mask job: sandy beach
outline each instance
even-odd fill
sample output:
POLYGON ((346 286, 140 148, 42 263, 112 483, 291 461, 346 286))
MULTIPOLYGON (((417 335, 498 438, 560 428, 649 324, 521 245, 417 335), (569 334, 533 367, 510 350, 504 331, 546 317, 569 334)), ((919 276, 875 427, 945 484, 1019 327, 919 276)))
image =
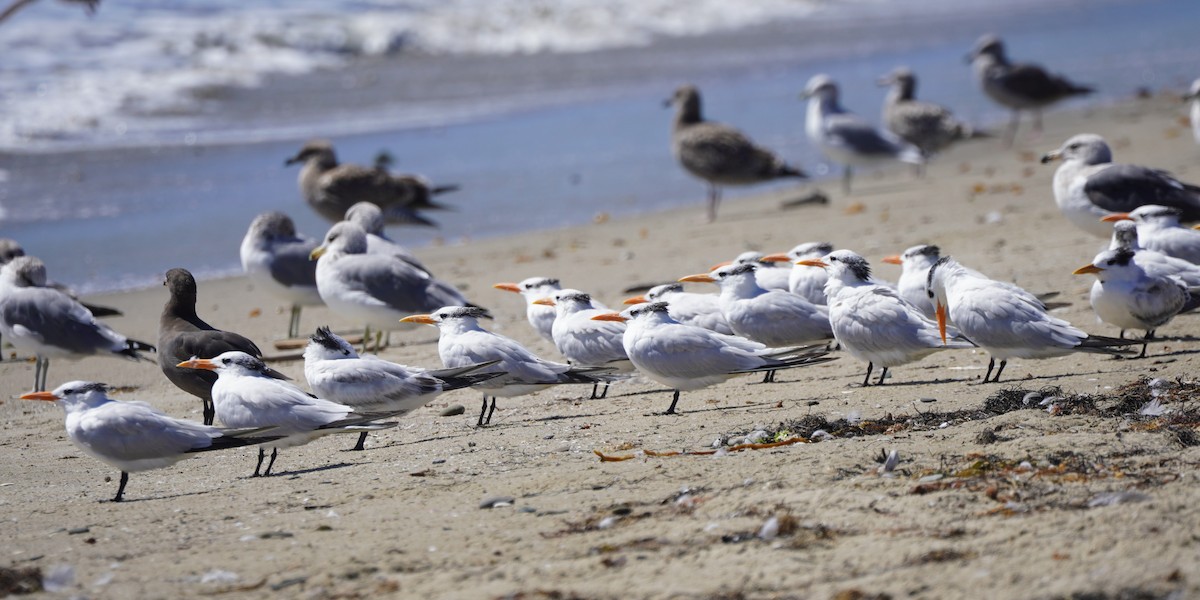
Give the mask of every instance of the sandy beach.
MULTIPOLYGON (((30 385, 33 362, 4 360, 0 453, 0 534, 6 541, 0 567, 54 573, 61 594, 84 597, 523 598, 1186 598, 1200 595, 1200 446, 1196 440, 1200 416, 1200 317, 1186 314, 1161 329, 1145 360, 1116 360, 1089 354, 1010 362, 1001 384, 980 385, 986 354, 951 350, 894 370, 886 386, 860 388, 865 365, 844 354, 830 364, 782 372, 774 385, 749 376, 681 396, 679 416, 662 416, 671 393, 643 380, 620 384, 603 400, 586 400, 590 387, 558 387, 529 398, 501 399, 491 427, 473 428, 480 397, 473 391, 451 392, 368 440, 365 453, 346 452, 355 440, 337 436, 281 452, 274 477, 252 479, 253 450, 210 453, 166 469, 132 474, 124 504, 109 503, 119 472, 82 454, 65 436, 60 408, 14 399, 30 385), (653 456, 641 451, 712 451, 758 430, 798 436, 808 443, 712 454, 653 456), (1156 417, 1136 414, 1153 393, 1170 412, 1156 417), (877 458, 894 450, 901 460, 893 472, 881 476, 877 458), (466 406, 462 416, 438 416, 453 403, 466 406), (602 462, 595 452, 631 460, 602 462)), ((521 300, 490 285, 544 274, 616 306, 629 286, 673 280, 750 249, 779 253, 802 241, 827 240, 865 255, 882 278, 895 280, 900 270, 880 260, 917 243, 935 243, 962 263, 1035 292, 1058 291, 1069 306, 1055 313, 1089 332, 1116 336, 1116 329, 1097 323, 1086 296, 1094 278, 1070 273, 1090 261, 1104 243, 1071 227, 1057 211, 1049 188, 1054 169, 1036 160, 1075 132, 1092 131, 1108 138, 1117 160, 1165 168, 1186 181, 1200 181, 1200 152, 1190 138, 1176 93, 1047 117, 1047 131, 1036 141, 1025 130, 1013 151, 991 138, 963 145, 936 160, 923 180, 903 168, 859 178, 852 197, 825 183, 830 204, 783 210, 780 203, 809 193, 809 185, 725 202, 718 223, 704 224, 701 184, 692 207, 633 218, 602 218, 589 226, 422 249, 420 259, 497 316, 489 326, 554 359, 558 355, 526 324, 521 300)), ((171 386, 153 364, 97 358, 51 364, 50 387, 75 378, 119 385, 118 398, 145 400, 175 416, 200 419, 200 402, 171 386)), ((286 329, 286 308, 243 278, 201 282, 198 312, 210 322, 270 346, 286 329)), ((131 337, 153 342, 166 290, 155 288, 93 298, 126 311, 108 323, 131 337)), ((434 328, 394 334, 382 357, 412 365, 439 367, 434 328)), ((327 324, 346 332, 356 325, 315 308, 304 312, 303 331, 327 324)), ((303 384, 302 364, 293 352, 274 350, 273 366, 303 384)))

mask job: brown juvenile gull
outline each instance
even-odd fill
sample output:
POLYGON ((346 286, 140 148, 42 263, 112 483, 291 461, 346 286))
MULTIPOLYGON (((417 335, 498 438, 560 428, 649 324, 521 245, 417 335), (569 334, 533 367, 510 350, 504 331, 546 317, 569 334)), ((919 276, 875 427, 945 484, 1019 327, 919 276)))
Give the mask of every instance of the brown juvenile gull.
POLYGON ((935 154, 954 142, 978 136, 970 125, 956 118, 948 108, 937 104, 920 101, 915 98, 916 78, 911 69, 900 67, 878 80, 879 86, 890 86, 890 90, 884 101, 882 116, 884 127, 915 146, 927 157, 935 154))
POLYGON ((177 367, 179 363, 194 358, 212 358, 227 351, 238 350, 260 359, 262 351, 249 339, 236 333, 219 330, 205 322, 196 314, 197 286, 191 273, 181 268, 174 268, 167 272, 164 283, 170 294, 160 317, 158 363, 163 373, 173 384, 189 394, 199 397, 203 403, 203 416, 205 425, 212 425, 215 413, 211 389, 218 376, 213 372, 177 367))
POLYGON ((459 189, 456 185, 433 187, 423 178, 417 176, 393 175, 383 168, 373 168, 347 164, 339 164, 333 147, 328 141, 314 140, 308 142, 297 154, 286 161, 287 165, 303 163, 299 178, 299 187, 307 203, 320 215, 331 222, 341 222, 350 206, 361 201, 368 201, 380 206, 388 223, 435 226, 435 223, 418 214, 418 210, 443 209, 448 208, 434 202, 431 197, 459 189))
POLYGON ((749 185, 787 177, 806 178, 804 172, 785 163, 768 150, 754 144, 745 134, 731 127, 702 119, 700 94, 693 85, 683 85, 664 105, 676 107, 671 140, 672 152, 686 171, 695 176, 706 181, 709 187, 707 216, 709 223, 716 219, 722 185, 749 185))
POLYGON ((968 57, 977 79, 985 94, 995 102, 1012 110, 1012 117, 1006 137, 1006 145, 1012 145, 1019 123, 1020 110, 1033 110, 1035 131, 1042 131, 1041 109, 1073 96, 1090 94, 1094 91, 1091 87, 1075 84, 1064 77, 1047 71, 1038 65, 1029 63, 1010 63, 1006 55, 1003 42, 996 35, 986 34, 979 39, 968 57))
POLYGON ((240 256, 243 269, 250 278, 271 293, 289 303, 292 307, 287 336, 294 339, 299 333, 301 307, 306 306, 319 306, 323 304, 316 286, 316 265, 309 257, 311 251, 317 247, 318 241, 298 235, 293 221, 288 215, 277 211, 270 211, 255 217, 243 239, 240 249, 240 256))

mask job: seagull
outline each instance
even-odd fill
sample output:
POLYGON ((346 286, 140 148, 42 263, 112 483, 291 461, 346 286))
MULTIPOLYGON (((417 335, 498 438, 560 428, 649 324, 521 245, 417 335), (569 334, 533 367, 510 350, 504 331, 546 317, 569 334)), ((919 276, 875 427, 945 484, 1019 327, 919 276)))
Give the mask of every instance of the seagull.
MULTIPOLYGON (((1157 328, 1166 324, 1182 311, 1195 307, 1200 301, 1200 297, 1194 299, 1187 285, 1177 277, 1149 274, 1134 261, 1136 251, 1124 249, 1102 251, 1091 263, 1075 270, 1075 275, 1094 274, 1097 279, 1091 288, 1090 303, 1100 320, 1120 328, 1122 339, 1125 329, 1141 329, 1146 330, 1139 359, 1145 356, 1148 341, 1152 339, 1157 328)), ((1193 288, 1199 295, 1200 288, 1193 288)))
MULTIPOLYGON (((566 357, 571 365, 589 367, 608 367, 617 372, 627 373, 634 370, 621 343, 625 327, 619 323, 591 320, 594 315, 609 312, 607 308, 599 308, 594 305, 589 294, 570 288, 556 291, 552 297, 539 299, 534 303, 555 307, 556 313, 552 328, 553 341, 560 354, 566 357)), ((608 383, 604 382, 603 394, 597 395, 599 383, 593 385, 592 399, 603 398, 607 395, 608 383)))
POLYGON ((64 358, 75 359, 98 354, 137 360, 147 360, 140 353, 155 351, 155 346, 128 338, 96 320, 84 306, 61 291, 43 286, 46 280, 44 263, 35 257, 25 256, 16 258, 0 268, 0 333, 18 350, 36 355, 34 391, 45 390, 50 358, 64 358))
POLYGON ((1197 144, 1200 144, 1200 79, 1196 79, 1192 83, 1188 93, 1184 95, 1183 100, 1190 104, 1190 121, 1194 138, 1197 144))
POLYGON ((219 330, 201 319, 196 312, 198 294, 196 281, 190 272, 180 267, 167 271, 163 284, 168 289, 169 297, 160 316, 158 339, 158 363, 163 373, 170 382, 182 390, 202 400, 204 425, 213 425, 215 413, 213 404, 212 389, 218 375, 209 371, 180 368, 179 363, 193 357, 211 358, 228 351, 237 350, 258 358, 263 354, 253 341, 237 333, 219 330))
POLYGON ((393 415, 359 413, 351 406, 311 396, 293 385, 280 379, 278 373, 269 368, 259 359, 240 351, 228 351, 211 359, 195 358, 178 363, 178 367, 214 371, 219 376, 211 391, 218 417, 225 426, 244 428, 271 427, 270 433, 281 437, 259 445, 258 461, 252 477, 259 477, 266 447, 272 447, 270 461, 260 476, 269 476, 279 449, 302 445, 325 435, 336 433, 358 433, 395 427, 395 422, 381 423, 376 421, 393 415))
POLYGON ((279 437, 263 429, 222 429, 173 418, 143 402, 115 400, 107 396, 108 385, 101 383, 72 380, 51 392, 42 391, 23 394, 20 399, 55 402, 64 409, 67 435, 83 452, 120 470, 121 474, 117 493, 111 502, 122 502, 130 473, 167 467, 201 452, 212 451, 268 442, 279 437))
POLYGON ((766 372, 830 362, 826 349, 806 347, 777 349, 740 337, 720 334, 700 327, 682 324, 669 316, 667 302, 649 302, 634 306, 621 313, 605 313, 591 317, 596 320, 627 322, 623 344, 630 359, 639 372, 673 390, 672 402, 664 414, 674 414, 681 392, 701 389, 747 373, 766 372))
POLYGON ((554 278, 542 277, 529 277, 518 283, 495 283, 492 288, 521 294, 526 302, 526 314, 528 322, 542 338, 552 343, 554 342, 552 330, 556 312, 554 307, 535 303, 541 298, 552 297, 555 292, 561 289, 560 281, 554 278))
POLYGON ((843 165, 843 188, 846 194, 850 193, 853 167, 876 167, 896 160, 921 166, 925 159, 920 149, 888 131, 878 129, 860 117, 844 109, 839 103, 839 88, 833 79, 823 73, 809 79, 801 98, 808 100, 806 115, 805 130, 809 140, 831 160, 843 165))
POLYGON ((1027 63, 1010 63, 1006 56, 1003 43, 996 35, 986 34, 980 38, 967 58, 972 65, 977 80, 985 94, 995 102, 1013 111, 1005 143, 1011 147, 1018 127, 1020 110, 1033 110, 1035 131, 1042 131, 1041 112, 1043 108, 1070 97, 1089 94, 1095 91, 1090 87, 1076 84, 1059 75, 1048 72, 1038 65, 1027 63))
MULTIPOLYGON (((751 264, 724 266, 708 274, 697 274, 681 278, 680 282, 716 282, 721 288, 719 302, 723 313, 735 334, 773 348, 792 347, 834 338, 825 306, 814 305, 798 295, 782 290, 765 290, 758 285, 754 276, 755 266, 751 264)), ((765 376, 764 383, 774 381, 774 373, 769 371, 765 376)))
POLYGON ((430 271, 406 248, 386 237, 384 229, 386 224, 381 209, 375 204, 368 202, 358 202, 350 207, 345 213, 345 220, 359 225, 367 234, 367 254, 380 254, 398 257, 416 268, 432 275, 430 271))
POLYGON ((1134 165, 1113 163, 1112 154, 1104 139, 1096 134, 1078 134, 1069 139, 1058 149, 1047 153, 1040 159, 1043 164, 1062 159, 1063 163, 1055 172, 1053 186, 1055 200, 1061 212, 1077 227, 1096 236, 1107 238, 1111 235, 1111 227, 1100 220, 1115 213, 1127 213, 1147 204, 1166 206, 1180 210, 1185 221, 1200 221, 1200 187, 1180 182, 1165 171, 1134 165))
MULTIPOLYGON (((311 338, 304 352, 304 369, 306 380, 314 392, 323 398, 349 406, 360 412, 385 413, 401 416, 425 405, 444 392, 466 387, 501 376, 499 372, 480 375, 473 372, 491 364, 481 363, 459 368, 434 371, 393 363, 372 355, 360 356, 348 342, 330 331, 329 327, 319 327, 311 338)), ((363 451, 368 431, 362 431, 354 450, 363 451)))
POLYGON ((936 318, 942 339, 946 341, 947 322, 952 322, 965 338, 989 353, 990 359, 983 383, 998 382, 1009 358, 1045 358, 1064 355, 1076 351, 1124 354, 1116 347, 1129 346, 1131 341, 1090 335, 1065 321, 1049 315, 1043 303, 1032 294, 1015 285, 993 280, 960 264, 947 255, 938 259, 930 269, 927 281, 928 293, 934 301, 936 318), (994 379, 990 377, 998 359, 1000 364, 994 379))
MULTIPOLYGON (((65 293, 88 309, 94 316, 100 318, 112 316, 120 316, 124 315, 119 309, 97 305, 82 301, 74 290, 62 283, 48 280, 38 285, 42 287, 49 287, 65 293)), ((0 238, 0 267, 16 258, 27 255, 25 249, 17 242, 9 238, 0 238)))
POLYGON ((789 273, 787 290, 804 298, 815 305, 826 305, 827 301, 824 289, 828 276, 824 269, 815 269, 796 264, 798 261, 820 259, 834 250, 833 245, 828 242, 806 242, 796 246, 787 252, 768 255, 763 257, 763 261, 792 264, 789 273))
POLYGON ((253 220, 241 244, 240 255, 243 270, 254 282, 291 305, 291 312, 287 336, 294 339, 299 333, 301 307, 323 305, 316 284, 316 264, 308 257, 318 242, 297 234, 294 223, 290 217, 282 212, 270 211, 259 215, 253 220))
POLYGON ((809 268, 818 267, 830 273, 825 292, 829 300, 828 313, 834 336, 840 346, 857 359, 869 363, 862 386, 869 386, 871 373, 875 365, 883 367, 876 385, 883 385, 890 368, 919 360, 935 352, 950 348, 971 348, 975 345, 963 340, 942 342, 937 324, 922 314, 919 309, 902 298, 897 291, 872 281, 870 267, 864 258, 850 250, 837 250, 820 259, 800 259, 796 265, 809 268))
POLYGON ((719 268, 730 265, 752 264, 756 267, 755 278, 760 287, 769 290, 788 290, 791 273, 790 266, 780 266, 777 261, 768 260, 763 253, 755 251, 746 251, 738 255, 735 259, 718 263, 709 268, 710 272, 719 268))
POLYGON ((718 294, 700 294, 683 291, 683 284, 675 282, 656 286, 647 291, 644 295, 628 298, 622 303, 630 305, 652 302, 667 302, 668 312, 671 318, 683 324, 696 326, 726 335, 733 335, 733 331, 721 310, 718 294))
POLYGON ((879 86, 891 86, 884 102, 881 121, 888 130, 919 149, 924 156, 929 157, 939 152, 953 143, 980 136, 969 124, 956 118, 948 108, 937 104, 919 101, 915 98, 916 78, 911 69, 900 67, 878 81, 879 86))
POLYGON ((1196 264, 1200 264, 1200 231, 1181 226, 1180 221, 1184 213, 1177 208, 1148 204, 1127 213, 1116 213, 1105 216, 1102 220, 1107 221, 1132 220, 1136 224, 1138 240, 1143 247, 1196 264))
POLYGON ((326 140, 312 140, 305 144, 297 154, 286 161, 286 165, 303 163, 299 178, 300 190, 306 201, 318 214, 333 223, 342 221, 348 208, 359 201, 368 201, 380 206, 388 223, 432 226, 436 224, 417 213, 418 209, 440 209, 447 208, 433 202, 430 197, 459 189, 456 185, 432 187, 423 178, 407 176, 393 176, 384 169, 363 167, 357 165, 339 164, 333 146, 326 140))
POLYGON ((1132 220, 1121 220, 1113 223, 1113 235, 1109 248, 1111 250, 1125 250, 1134 252, 1133 262, 1151 276, 1160 276, 1177 277, 1189 287, 1200 287, 1200 265, 1156 251, 1143 248, 1139 242, 1137 226, 1132 220))
POLYGON ((311 257, 317 260, 317 285, 322 298, 332 311, 342 316, 366 324, 363 343, 365 348, 372 326, 377 330, 375 348, 379 347, 383 332, 400 328, 399 319, 416 311, 430 311, 443 306, 468 305, 466 298, 451 285, 435 278, 397 257, 367 253, 367 236, 362 228, 350 222, 340 222, 330 229, 321 245, 312 251, 311 257))
POLYGON ((483 392, 483 405, 477 427, 488 424, 495 409, 497 397, 515 397, 533 393, 558 384, 592 384, 608 382, 610 378, 604 375, 610 368, 580 367, 549 361, 538 357, 516 341, 484 329, 477 323, 488 314, 478 307, 447 306, 430 313, 405 317, 402 322, 434 325, 439 328, 439 354, 445 367, 454 368, 485 362, 498 361, 495 365, 478 371, 482 373, 502 372, 506 375, 478 385, 483 392), (491 398, 490 410, 487 402, 491 398))
POLYGON ((927 282, 929 269, 940 257, 940 249, 937 245, 921 244, 906 249, 902 254, 888 256, 882 259, 885 263, 901 265, 902 273, 897 283, 897 290, 901 298, 915 307, 926 317, 930 319, 935 319, 935 309, 932 300, 927 293, 927 282))
POLYGON ((678 88, 670 99, 665 102, 665 106, 674 106, 675 110, 671 139, 672 153, 687 172, 708 183, 707 221, 716 221, 722 186, 755 184, 788 177, 805 178, 806 173, 785 163, 769 150, 757 145, 738 129, 719 123, 703 120, 700 95, 696 87, 685 85, 678 88))

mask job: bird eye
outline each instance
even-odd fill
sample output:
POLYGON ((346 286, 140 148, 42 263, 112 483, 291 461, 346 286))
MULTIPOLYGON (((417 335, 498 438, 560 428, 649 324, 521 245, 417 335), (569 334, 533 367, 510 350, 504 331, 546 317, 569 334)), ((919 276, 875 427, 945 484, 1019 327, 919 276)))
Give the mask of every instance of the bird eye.
POLYGON ((935 296, 935 294, 931 291, 927 291, 927 294, 930 299, 933 299, 935 296))
POLYGON ((1068 146, 1069 151, 1070 150, 1074 150, 1079 148, 1081 144, 1077 143, 1073 143, 1068 146))
POLYGON ((75 393, 75 390, 73 389, 68 389, 64 391, 65 396, 66 395, 70 395, 75 393))
POLYGON ((228 358, 222 360, 222 363, 227 365, 231 363, 231 360, 228 358))
POLYGON ((1115 259, 1109 259, 1106 264, 1110 266, 1115 264, 1115 259))

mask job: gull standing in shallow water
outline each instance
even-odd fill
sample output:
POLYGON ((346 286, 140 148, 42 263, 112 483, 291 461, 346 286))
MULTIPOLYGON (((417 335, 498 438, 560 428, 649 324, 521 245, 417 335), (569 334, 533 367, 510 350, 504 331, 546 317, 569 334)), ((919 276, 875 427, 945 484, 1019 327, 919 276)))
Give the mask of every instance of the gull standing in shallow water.
POLYGON ((1038 298, 1019 287, 990 279, 978 272, 967 268, 947 256, 939 259, 929 270, 927 282, 928 293, 934 301, 937 323, 944 343, 946 339, 946 324, 951 321, 964 337, 990 354, 989 366, 982 383, 998 382, 1009 358, 1046 358, 1065 355, 1075 351, 1123 354, 1128 352, 1116 348, 1133 344, 1127 340, 1090 335, 1067 322, 1048 314, 1043 303, 1038 298), (998 359, 1000 365, 994 377, 990 377, 998 359))
MULTIPOLYGON (((1175 315, 1196 305, 1188 286, 1177 277, 1149 274, 1134 262, 1135 251, 1120 249, 1102 251, 1091 263, 1073 271, 1075 275, 1094 274, 1098 280, 1091 286, 1090 303, 1100 320, 1120 328, 1122 338, 1126 329, 1141 329, 1146 331, 1139 357, 1145 357, 1148 341, 1152 339, 1157 328, 1168 323, 1175 315)), ((1200 288, 1195 288, 1196 293, 1200 294, 1200 288)))
POLYGON ((398 257, 367 253, 367 237, 365 231, 356 224, 344 221, 333 226, 327 234, 322 245, 313 250, 311 257, 317 260, 317 285, 322 298, 332 311, 344 317, 367 324, 363 342, 364 351, 372 326, 376 329, 375 349, 380 347, 383 332, 401 328, 400 319, 414 312, 434 310, 439 307, 469 305, 465 297, 454 287, 433 277, 398 257))
POLYGON ((733 335, 733 331, 720 309, 719 294, 700 294, 683 291, 683 284, 675 282, 656 286, 647 291, 644 295, 631 297, 623 301, 625 305, 632 305, 650 302, 667 302, 668 312, 671 318, 683 324, 696 326, 726 335, 733 335))
POLYGON ((488 424, 495 409, 497 397, 514 397, 534 393, 555 385, 566 384, 592 384, 608 382, 611 378, 605 375, 610 369, 590 367, 577 367, 540 358, 514 340, 479 327, 478 319, 487 316, 483 310, 475 307, 447 306, 439 309, 430 314, 414 315, 403 318, 403 322, 436 325, 440 333, 438 346, 439 354, 446 368, 455 368, 484 362, 499 361, 493 366, 481 369, 480 373, 502 372, 506 375, 478 385, 483 392, 483 405, 476 427, 488 424))
POLYGON ((552 297, 555 292, 561 289, 560 281, 554 278, 542 277, 529 277, 518 283, 495 283, 492 288, 521 294, 526 303, 526 314, 528 322, 542 338, 552 343, 554 342, 552 327, 556 316, 555 307, 535 302, 543 298, 552 297))
POLYGON ((271 434, 280 438, 261 444, 253 477, 259 476, 267 445, 272 448, 270 461, 260 475, 269 477, 279 449, 302 445, 325 435, 336 433, 357 433, 394 427, 396 422, 380 423, 373 422, 392 414, 365 414, 356 412, 353 407, 312 396, 280 378, 260 360, 242 352, 230 351, 209 359, 195 358, 179 363, 178 367, 215 371, 219 376, 211 391, 218 418, 227 426, 252 428, 269 427, 271 434))
MULTIPOLYGON (((634 370, 621 343, 625 328, 623 324, 591 320, 594 315, 609 312, 607 308, 599 308, 594 305, 589 294, 573 289, 563 289, 554 293, 552 298, 538 299, 535 303, 555 307, 556 314, 552 329, 553 340, 557 349, 573 366, 594 367, 609 367, 618 372, 628 373, 634 370)), ((606 397, 609 383, 604 381, 603 394, 597 394, 599 383, 593 385, 592 399, 606 397)))
POLYGON ((920 166, 926 161, 920 149, 888 131, 878 129, 860 117, 844 109, 840 104, 838 86, 830 76, 821 74, 810 78, 801 97, 808 100, 805 123, 806 136, 829 159, 843 166, 843 191, 849 195, 854 168, 883 166, 896 160, 920 166))
POLYGON ((919 309, 906 301, 894 289, 872 282, 869 263, 859 255, 849 250, 837 250, 820 259, 804 259, 797 261, 797 265, 808 268, 817 267, 830 272, 825 293, 829 300, 829 318, 834 336, 841 348, 868 365, 862 386, 869 386, 872 369, 877 365, 883 368, 876 385, 883 385, 890 368, 914 362, 938 351, 951 348, 973 348, 974 344, 961 340, 951 340, 945 343, 941 340, 937 324, 922 314, 919 309))
POLYGON ((1131 220, 1136 224, 1139 243, 1144 247, 1172 257, 1188 261, 1194 264, 1200 264, 1200 231, 1184 227, 1180 223, 1183 212, 1174 208, 1155 205, 1143 205, 1128 213, 1115 213, 1101 219, 1107 221, 1131 220))
POLYGON ((201 452, 219 450, 268 442, 279 437, 263 428, 235 430, 217 428, 171 417, 143 402, 114 400, 106 395, 107 385, 93 382, 73 381, 60 386, 52 392, 33 392, 20 396, 25 400, 53 401, 60 405, 66 414, 66 432, 71 441, 87 454, 121 471, 118 490, 112 501, 121 503, 130 473, 167 467, 201 452))
POLYGON ((383 210, 385 220, 391 224, 402 224, 436 226, 433 222, 421 216, 417 211, 421 209, 445 209, 432 201, 430 197, 459 189, 456 185, 432 187, 420 177, 393 176, 384 169, 339 163, 332 145, 325 140, 311 140, 297 154, 286 161, 286 165, 303 163, 299 178, 300 190, 306 201, 317 213, 329 221, 335 223, 343 220, 348 209, 357 202, 366 201, 376 204, 383 210))
POLYGON ((682 324, 670 318, 666 302, 651 302, 637 305, 621 313, 606 313, 591 317, 596 320, 628 322, 622 341, 630 360, 641 373, 673 390, 672 402, 664 414, 675 414, 681 391, 691 391, 711 386, 739 375, 814 365, 830 361, 827 349, 806 347, 776 349, 739 337, 720 334, 703 328, 682 324))
MULTIPOLYGON (((501 376, 499 372, 479 375, 474 372, 491 364, 481 363, 458 368, 433 371, 399 364, 384 360, 372 355, 360 356, 348 342, 330 331, 328 327, 320 327, 312 337, 304 352, 304 373, 310 387, 320 397, 352 407, 361 412, 384 413, 401 416, 427 404, 443 392, 470 386, 501 376)), ((363 450, 368 431, 362 431, 354 450, 363 450)))
POLYGON ((708 183, 707 218, 709 222, 715 221, 721 196, 721 186, 754 184, 787 177, 805 178, 804 172, 785 163, 770 151, 755 144, 743 132, 724 124, 703 120, 700 95, 694 86, 686 85, 678 88, 665 105, 676 107, 671 138, 672 152, 686 171, 708 183))
POLYGON ((1059 75, 1050 73, 1038 65, 1026 63, 1010 63, 1006 55, 1003 42, 995 35, 987 34, 980 38, 967 58, 972 65, 977 81, 986 95, 997 103, 1013 111, 1006 139, 1006 145, 1011 146, 1015 138, 1021 110, 1033 110, 1035 131, 1042 131, 1042 109, 1069 97, 1093 93, 1093 88, 1076 84, 1059 75))
MULTIPOLYGON (((197 285, 191 273, 181 267, 167 271, 163 284, 168 289, 169 297, 160 316, 158 338, 159 349, 157 359, 164 376, 178 388, 202 400, 204 425, 213 425, 215 413, 212 396, 212 388, 218 376, 210 371, 180 368, 179 363, 193 357, 210 358, 231 350, 241 351, 260 359, 263 354, 253 341, 237 333, 219 330, 206 322, 197 315, 196 310, 198 295, 197 285)), ((276 373, 278 377, 285 378, 282 374, 276 373)))
POLYGON ((240 255, 243 270, 252 280, 274 295, 290 303, 291 312, 287 336, 294 339, 299 333, 301 310, 303 306, 319 306, 323 304, 316 285, 316 264, 308 257, 318 244, 315 240, 298 235, 293 220, 287 215, 275 210, 258 215, 252 222, 241 244, 240 255))
POLYGON ((956 118, 948 108, 937 104, 919 101, 915 98, 916 78, 911 69, 900 67, 878 81, 879 86, 891 86, 885 99, 882 112, 882 122, 888 130, 918 148, 925 157, 929 157, 956 142, 978 136, 970 125, 956 118))
POLYGON ((1165 171, 1135 165, 1114 163, 1111 151, 1103 138, 1094 134, 1079 134, 1068 139, 1059 149, 1046 153, 1041 159, 1043 165, 1057 160, 1064 161, 1055 172, 1053 186, 1055 201, 1063 215, 1075 226, 1096 236, 1107 238, 1111 235, 1111 226, 1101 220, 1105 217, 1117 213, 1128 213, 1144 205, 1162 205, 1180 210, 1184 221, 1200 221, 1200 188, 1177 180, 1165 171))
POLYGON ((18 350, 36 355, 34 391, 45 390, 50 358, 77 359, 92 355, 107 355, 135 360, 147 360, 139 353, 156 350, 154 346, 128 338, 100 322, 81 304, 59 290, 45 287, 45 265, 35 257, 21 256, 0 268, 0 333, 18 350))

